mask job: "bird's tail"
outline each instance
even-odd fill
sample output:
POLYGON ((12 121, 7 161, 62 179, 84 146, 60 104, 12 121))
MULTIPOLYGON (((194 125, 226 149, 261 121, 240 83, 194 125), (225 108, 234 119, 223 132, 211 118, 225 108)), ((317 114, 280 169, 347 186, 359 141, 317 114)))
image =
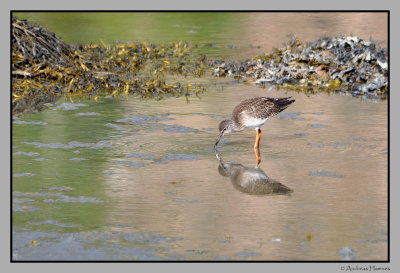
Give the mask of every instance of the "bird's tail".
POLYGON ((276 99, 274 103, 276 108, 278 108, 279 113, 280 112, 284 110, 291 104, 296 101, 291 97, 288 97, 284 98, 280 98, 276 99))

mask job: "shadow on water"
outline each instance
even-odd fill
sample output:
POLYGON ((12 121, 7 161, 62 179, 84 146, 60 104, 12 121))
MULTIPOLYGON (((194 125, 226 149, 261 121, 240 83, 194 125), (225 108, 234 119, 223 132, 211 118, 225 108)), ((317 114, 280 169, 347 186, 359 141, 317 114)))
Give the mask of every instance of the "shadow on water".
POLYGON ((219 163, 218 167, 218 171, 221 176, 228 177, 230 178, 234 188, 241 192, 251 195, 288 195, 293 192, 293 190, 282 184, 270 178, 259 166, 261 159, 260 152, 258 148, 254 149, 256 158, 256 167, 248 167, 238 163, 224 163, 223 160, 217 150, 215 150, 216 156, 219 163))

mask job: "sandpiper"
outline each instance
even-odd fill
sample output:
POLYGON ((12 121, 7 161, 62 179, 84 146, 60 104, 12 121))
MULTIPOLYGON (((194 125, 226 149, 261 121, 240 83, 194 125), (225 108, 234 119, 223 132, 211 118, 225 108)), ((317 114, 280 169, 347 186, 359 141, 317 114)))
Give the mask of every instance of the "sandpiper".
POLYGON ((234 108, 233 110, 231 119, 220 121, 219 128, 220 133, 214 146, 214 150, 222 137, 226 134, 241 131, 248 127, 250 128, 254 128, 257 132, 254 148, 258 148, 262 132, 259 128, 269 119, 282 111, 296 100, 290 98, 292 97, 280 98, 254 97, 243 101, 234 108))

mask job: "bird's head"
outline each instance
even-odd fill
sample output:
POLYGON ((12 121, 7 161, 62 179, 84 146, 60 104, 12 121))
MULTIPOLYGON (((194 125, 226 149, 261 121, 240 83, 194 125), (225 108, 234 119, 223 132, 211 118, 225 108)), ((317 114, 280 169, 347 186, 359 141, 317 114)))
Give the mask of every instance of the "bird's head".
POLYGON ((234 131, 234 124, 232 120, 228 119, 221 121, 218 127, 221 135, 221 132, 223 135, 226 134, 230 133, 234 131))
POLYGON ((218 127, 220 132, 220 133, 216 142, 214 146, 214 149, 216 149, 216 147, 218 144, 221 138, 226 134, 233 132, 235 127, 233 121, 231 120, 224 120, 222 121, 221 121, 218 127))

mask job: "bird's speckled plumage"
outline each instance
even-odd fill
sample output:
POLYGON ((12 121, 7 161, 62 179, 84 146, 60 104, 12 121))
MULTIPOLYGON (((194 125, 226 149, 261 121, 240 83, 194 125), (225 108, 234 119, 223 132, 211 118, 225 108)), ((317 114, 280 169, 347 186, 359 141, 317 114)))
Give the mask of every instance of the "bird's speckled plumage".
POLYGON ((296 100, 291 99, 291 97, 281 98, 256 97, 245 100, 236 106, 233 110, 232 115, 232 119, 237 126, 242 130, 246 127, 251 127, 246 124, 249 120, 254 119, 265 120, 270 118, 274 116, 288 107, 292 103, 296 100))
POLYGON ((257 136, 254 148, 258 147, 261 135, 260 127, 269 119, 282 111, 295 101, 295 100, 290 97, 280 98, 256 97, 241 101, 233 110, 231 119, 220 121, 219 128, 220 133, 214 146, 214 150, 222 137, 226 134, 244 130, 246 127, 255 128, 257 132, 257 136))

